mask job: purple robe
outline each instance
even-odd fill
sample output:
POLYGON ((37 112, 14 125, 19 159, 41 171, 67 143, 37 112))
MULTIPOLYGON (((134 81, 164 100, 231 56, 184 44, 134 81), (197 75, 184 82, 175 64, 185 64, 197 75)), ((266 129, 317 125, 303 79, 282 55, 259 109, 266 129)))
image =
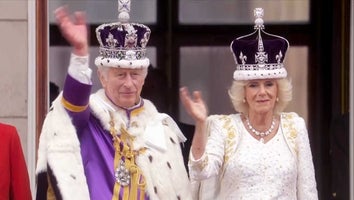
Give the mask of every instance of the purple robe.
MULTIPOLYGON (((78 136, 80 142, 81 152, 84 168, 85 175, 87 180, 91 200, 105 200, 112 199, 114 184, 115 184, 114 167, 114 160, 115 152, 111 135, 108 131, 104 129, 99 120, 90 112, 90 108, 88 106, 91 89, 92 85, 83 84, 74 79, 69 75, 67 75, 63 92, 63 97, 68 103, 81 108, 87 106, 85 110, 72 111, 68 111, 71 118, 72 116, 73 123, 76 128, 78 136)), ((118 199, 123 199, 123 186, 121 186, 118 199)), ((144 200, 148 200, 149 198, 146 192, 144 200)), ((130 117, 129 113, 132 111, 126 112, 129 118, 130 117)), ((139 190, 138 193, 138 197, 140 193, 139 190)), ((139 106, 134 109, 140 108, 139 106)))

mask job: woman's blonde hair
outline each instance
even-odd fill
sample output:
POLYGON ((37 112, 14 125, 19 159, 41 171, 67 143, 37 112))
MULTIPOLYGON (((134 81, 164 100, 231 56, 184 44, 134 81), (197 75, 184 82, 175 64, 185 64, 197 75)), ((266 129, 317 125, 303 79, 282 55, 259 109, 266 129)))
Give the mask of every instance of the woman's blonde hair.
MULTIPOLYGON (((248 113, 248 109, 249 109, 248 105, 245 101, 245 86, 248 81, 238 81, 234 80, 231 87, 228 92, 230 98, 234 108, 236 111, 247 115, 248 113)), ((284 110, 288 104, 292 99, 292 86, 291 81, 285 78, 281 79, 276 79, 276 81, 278 89, 278 100, 275 105, 274 110, 274 114, 278 114, 284 110)))

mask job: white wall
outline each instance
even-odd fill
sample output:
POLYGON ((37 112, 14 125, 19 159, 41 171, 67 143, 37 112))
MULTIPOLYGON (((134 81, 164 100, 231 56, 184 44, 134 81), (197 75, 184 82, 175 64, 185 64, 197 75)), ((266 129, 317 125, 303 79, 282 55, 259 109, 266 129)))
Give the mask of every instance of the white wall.
POLYGON ((27 133, 27 70, 27 46, 27 0, 20 0, 14 1, 6 0, 4 1, 0 1, 0 25, 1 29, 0 34, 0 59, 2 62, 0 66, 0 94, 2 95, 0 99, 0 121, 2 122, 9 123, 17 127, 19 132, 23 148, 26 149, 27 133))

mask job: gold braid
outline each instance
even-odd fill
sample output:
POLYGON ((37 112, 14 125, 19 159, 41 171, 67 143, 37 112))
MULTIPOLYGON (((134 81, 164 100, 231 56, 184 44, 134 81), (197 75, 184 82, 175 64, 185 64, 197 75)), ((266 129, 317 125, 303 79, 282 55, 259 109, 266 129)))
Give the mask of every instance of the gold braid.
POLYGON ((125 171, 124 172, 128 173, 123 181, 127 182, 119 182, 117 176, 115 182, 112 200, 118 199, 121 186, 124 186, 124 193, 123 200, 129 200, 144 199, 146 183, 144 177, 140 168, 136 165, 135 160, 137 156, 145 152, 146 148, 141 148, 138 150, 133 150, 133 144, 135 137, 131 136, 122 126, 120 129, 120 137, 119 137, 116 129, 112 112, 110 112, 110 132, 113 139, 113 143, 115 150, 114 165, 114 169, 120 171, 120 168, 123 167, 125 171), (140 197, 137 197, 138 189, 140 189, 140 197), (121 150, 120 145, 121 143, 123 147, 121 150), (143 180, 139 180, 141 176, 143 180), (131 187, 125 187, 129 185, 131 187))

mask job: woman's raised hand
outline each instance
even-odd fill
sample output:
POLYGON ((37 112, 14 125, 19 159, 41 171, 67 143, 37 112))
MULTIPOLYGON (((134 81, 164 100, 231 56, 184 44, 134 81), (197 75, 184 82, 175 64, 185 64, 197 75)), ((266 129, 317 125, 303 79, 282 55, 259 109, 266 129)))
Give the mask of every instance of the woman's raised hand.
POLYGON ((193 91, 193 96, 190 95, 188 90, 186 87, 182 87, 181 89, 180 87, 180 98, 185 109, 188 114, 194 119, 196 123, 204 123, 208 115, 208 110, 206 105, 205 104, 200 91, 193 91))

